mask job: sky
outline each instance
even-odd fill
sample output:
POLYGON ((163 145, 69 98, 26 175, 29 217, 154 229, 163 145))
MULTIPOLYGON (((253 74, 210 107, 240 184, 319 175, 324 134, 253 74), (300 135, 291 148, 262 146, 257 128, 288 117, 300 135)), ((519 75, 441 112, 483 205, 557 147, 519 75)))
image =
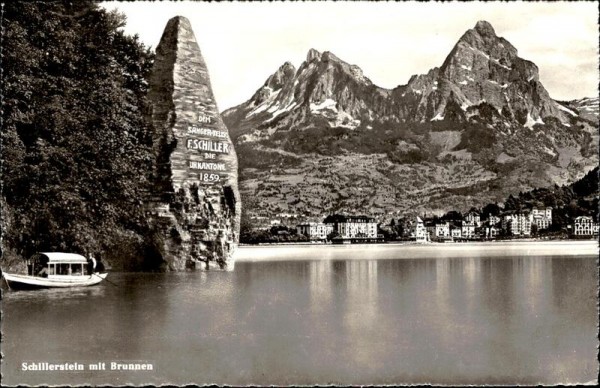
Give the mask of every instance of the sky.
POLYGON ((386 88, 406 84, 412 75, 425 73, 433 67, 440 66, 462 34, 482 19, 490 22, 498 35, 505 38, 518 49, 520 57, 534 62, 540 68, 540 79, 553 98, 563 100, 598 96, 598 6, 596 2, 453 2, 449 3, 385 2, 263 2, 247 3, 155 2, 138 1, 101 3, 108 10, 117 9, 127 16, 126 34, 137 34, 148 47, 156 48, 168 20, 175 16, 184 16, 189 19, 209 71, 213 90, 220 111, 247 101, 283 63, 288 61, 298 68, 312 47, 320 51, 330 51, 346 62, 357 65, 374 84, 386 88))

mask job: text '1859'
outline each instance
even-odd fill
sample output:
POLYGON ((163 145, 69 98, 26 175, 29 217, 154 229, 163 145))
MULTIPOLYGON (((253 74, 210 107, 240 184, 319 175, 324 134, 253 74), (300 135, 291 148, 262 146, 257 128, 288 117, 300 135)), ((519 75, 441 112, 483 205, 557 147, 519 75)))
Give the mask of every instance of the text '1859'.
POLYGON ((220 176, 217 174, 206 173, 202 173, 200 174, 199 175, 200 181, 210 183, 217 182, 220 180, 220 176))

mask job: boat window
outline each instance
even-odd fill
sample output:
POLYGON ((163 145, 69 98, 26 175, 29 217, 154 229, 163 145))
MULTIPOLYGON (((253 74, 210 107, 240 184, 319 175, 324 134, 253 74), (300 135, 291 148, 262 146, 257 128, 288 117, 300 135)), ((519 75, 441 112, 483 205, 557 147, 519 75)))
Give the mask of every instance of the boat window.
POLYGON ((55 275, 55 264, 50 264, 49 267, 48 274, 51 275, 55 275))
POLYGON ((70 264, 66 263, 59 263, 61 264, 57 264, 56 274, 61 275, 69 275, 70 269, 70 264))
POLYGON ((82 270, 82 264, 71 264, 72 271, 72 275, 82 275, 83 271, 82 270))

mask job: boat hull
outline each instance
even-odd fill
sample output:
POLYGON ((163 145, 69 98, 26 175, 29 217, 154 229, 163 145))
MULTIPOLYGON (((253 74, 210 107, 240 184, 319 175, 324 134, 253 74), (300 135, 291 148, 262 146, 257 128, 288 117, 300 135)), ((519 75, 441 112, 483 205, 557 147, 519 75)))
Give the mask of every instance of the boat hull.
POLYGON ((21 289, 50 288, 57 288, 80 287, 92 286, 98 284, 106 278, 107 273, 95 273, 91 275, 76 276, 47 277, 48 278, 25 275, 13 274, 3 272, 2 275, 10 288, 21 289))

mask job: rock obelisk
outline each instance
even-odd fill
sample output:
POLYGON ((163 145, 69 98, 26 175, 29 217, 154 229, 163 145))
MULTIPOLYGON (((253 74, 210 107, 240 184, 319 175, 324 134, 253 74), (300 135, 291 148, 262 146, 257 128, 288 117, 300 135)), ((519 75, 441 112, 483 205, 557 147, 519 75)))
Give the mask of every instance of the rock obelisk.
POLYGON ((206 65, 188 19, 178 16, 169 20, 156 51, 155 60, 149 81, 148 97, 152 107, 151 118, 154 127, 153 138, 154 159, 152 177, 153 187, 148 205, 154 223, 160 254, 167 269, 178 270, 192 267, 204 269, 214 268, 233 269, 233 253, 238 243, 241 207, 238 185, 238 166, 237 157, 227 128, 222 121, 213 93, 206 65))

